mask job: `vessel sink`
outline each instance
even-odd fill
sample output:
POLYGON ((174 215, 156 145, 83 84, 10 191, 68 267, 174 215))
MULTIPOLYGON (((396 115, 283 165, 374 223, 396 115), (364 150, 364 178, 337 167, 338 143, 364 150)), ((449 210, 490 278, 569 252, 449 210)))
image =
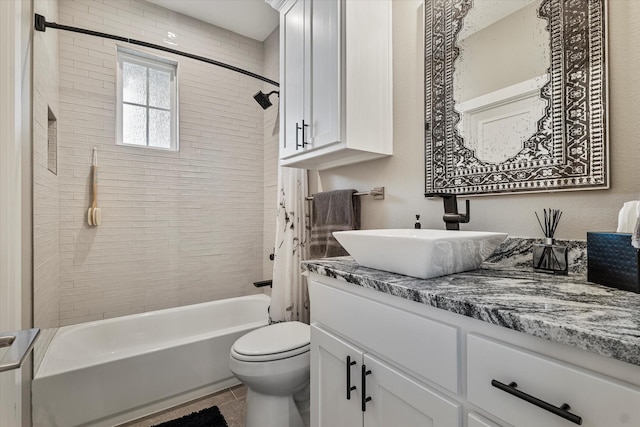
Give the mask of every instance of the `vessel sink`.
POLYGON ((381 229, 379 230, 358 230, 333 232, 334 236, 350 255, 362 266, 425 279, 477 269, 507 237, 507 233, 491 232, 457 231, 422 229, 381 229))

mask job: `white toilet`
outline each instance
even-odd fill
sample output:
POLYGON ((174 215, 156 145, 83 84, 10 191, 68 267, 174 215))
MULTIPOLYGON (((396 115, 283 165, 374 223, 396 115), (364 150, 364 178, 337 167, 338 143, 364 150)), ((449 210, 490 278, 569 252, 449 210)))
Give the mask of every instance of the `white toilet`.
POLYGON ((295 393, 303 394, 308 388, 310 377, 310 326, 300 322, 284 322, 257 329, 239 338, 234 344, 230 353, 229 367, 236 377, 248 387, 246 406, 246 427, 304 427, 304 422, 294 398, 295 393))

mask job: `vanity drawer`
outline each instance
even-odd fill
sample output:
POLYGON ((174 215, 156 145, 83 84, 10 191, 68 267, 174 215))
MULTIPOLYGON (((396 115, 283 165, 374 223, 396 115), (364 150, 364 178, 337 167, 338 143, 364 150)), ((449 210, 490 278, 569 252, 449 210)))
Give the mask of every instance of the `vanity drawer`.
POLYGON ((458 328, 442 323, 357 295, 315 281, 311 281, 310 293, 312 320, 329 328, 355 343, 379 355, 408 372, 431 381, 455 393, 459 392, 458 328))
POLYGON ((522 392, 554 407, 560 407, 565 403, 571 407, 563 412, 579 416, 584 427, 623 427, 640 426, 640 388, 547 357, 491 340, 481 336, 470 334, 467 340, 467 387, 468 401, 518 427, 558 427, 575 425, 573 422, 524 400, 527 396, 522 395, 518 397, 512 394, 522 392), (506 392, 498 387, 508 388, 506 392), (515 382, 516 386, 508 387, 515 382))
POLYGON ((471 427, 502 427, 501 426, 471 411, 468 415, 467 427, 471 427))

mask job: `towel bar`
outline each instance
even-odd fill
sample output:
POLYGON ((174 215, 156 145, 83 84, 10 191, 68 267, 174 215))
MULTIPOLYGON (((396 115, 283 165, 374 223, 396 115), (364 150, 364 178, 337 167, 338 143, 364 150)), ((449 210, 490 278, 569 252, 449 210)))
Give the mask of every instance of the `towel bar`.
MULTIPOLYGON (((357 192, 353 194, 356 196, 365 196, 369 195, 373 196, 374 200, 384 200, 385 196, 385 187, 376 187, 371 190, 363 192, 357 192)), ((313 200, 313 196, 309 196, 305 198, 307 199, 305 200, 313 200)))

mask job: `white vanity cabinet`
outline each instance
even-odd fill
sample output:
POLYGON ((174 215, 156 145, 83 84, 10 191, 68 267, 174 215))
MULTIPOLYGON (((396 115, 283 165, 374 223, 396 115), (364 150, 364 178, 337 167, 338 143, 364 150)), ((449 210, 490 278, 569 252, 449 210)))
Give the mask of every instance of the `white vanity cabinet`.
POLYGON ((310 290, 312 322, 311 345, 311 418, 313 427, 358 426, 412 427, 428 425, 454 427, 564 427, 579 425, 590 427, 640 427, 640 367, 576 348, 542 339, 343 281, 311 273, 310 290))
POLYGON ((381 157, 392 154, 392 90, 391 1, 385 0, 372 2, 335 0, 291 0, 280 3, 281 83, 280 161, 282 165, 320 170, 381 157))

